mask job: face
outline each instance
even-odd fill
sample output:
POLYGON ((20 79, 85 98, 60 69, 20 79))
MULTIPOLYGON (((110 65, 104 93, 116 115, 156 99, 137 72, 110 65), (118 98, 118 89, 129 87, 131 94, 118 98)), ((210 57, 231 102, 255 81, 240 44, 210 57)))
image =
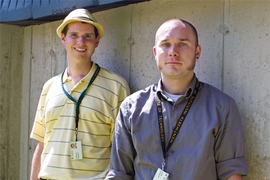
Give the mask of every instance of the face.
POLYGON ((196 39, 195 35, 190 26, 185 24, 179 20, 172 20, 162 25, 158 30, 156 34, 156 42, 153 51, 156 60, 157 66, 161 72, 162 78, 175 79, 184 78, 188 76, 193 76, 195 64, 200 55, 201 51, 201 47, 196 45, 196 39))
POLYGON ((68 30, 66 34, 67 35, 62 34, 62 43, 65 47, 67 54, 68 61, 78 62, 79 63, 84 61, 87 62, 91 62, 91 58, 95 50, 99 43, 100 37, 95 37, 94 28, 94 26, 90 24, 86 23, 77 22, 73 22, 69 24, 68 25, 68 30))

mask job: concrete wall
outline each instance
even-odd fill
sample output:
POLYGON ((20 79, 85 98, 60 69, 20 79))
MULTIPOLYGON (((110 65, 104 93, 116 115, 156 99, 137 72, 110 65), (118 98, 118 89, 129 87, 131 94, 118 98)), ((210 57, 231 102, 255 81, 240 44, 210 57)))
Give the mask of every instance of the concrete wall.
MULTIPOLYGON (((211 84, 224 91, 235 99, 241 112, 245 129, 246 145, 246 158, 249 168, 249 175, 244 179, 251 180, 270 180, 270 79, 270 0, 258 0, 254 1, 238 0, 218 0, 214 1, 198 0, 183 1, 179 0, 152 0, 152 1, 109 10, 93 14, 104 27, 105 34, 93 58, 95 62, 123 76, 129 82, 132 92, 140 89, 158 81, 160 75, 155 63, 152 51, 155 32, 164 21, 171 18, 179 18, 187 20, 194 24, 199 33, 200 44, 202 45, 202 55, 196 66, 196 72, 200 80, 211 84)), ((7 149, 0 149, 0 153, 6 156, 0 156, 0 180, 13 179, 28 179, 31 161, 36 142, 28 138, 31 130, 39 97, 43 83, 51 77, 62 72, 66 68, 65 51, 55 31, 61 21, 21 28, 14 26, 0 25, 1 34, 0 61, 0 84, 1 88, 0 99, 0 145, 7 149)))
POLYGON ((224 37, 224 57, 223 90, 236 99, 242 115, 245 128, 246 140, 246 156, 249 167, 249 180, 270 180, 270 1, 251 1, 247 2, 235 1, 237 2, 232 1, 225 4, 225 12, 224 21, 230 32, 224 37))
MULTIPOLYGON (((0 157, 0 180, 12 180, 19 179, 20 170, 20 166, 19 161, 21 156, 20 151, 20 144, 25 143, 25 141, 20 139, 21 127, 21 123, 28 123, 27 119, 23 120, 21 119, 22 99, 22 76, 23 56, 23 29, 18 27, 9 26, 5 25, 5 26, 0 25, 0 90, 0 157)), ((26 111, 29 109, 26 107, 26 111)), ((27 162, 24 163, 27 165, 27 162)))

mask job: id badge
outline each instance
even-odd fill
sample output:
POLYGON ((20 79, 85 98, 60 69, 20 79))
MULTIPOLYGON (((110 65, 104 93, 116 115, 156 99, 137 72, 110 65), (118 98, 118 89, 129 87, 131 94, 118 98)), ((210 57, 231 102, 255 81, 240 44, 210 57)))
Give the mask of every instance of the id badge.
POLYGON ((154 180, 169 180, 169 174, 159 168, 158 169, 153 179, 154 180))
POLYGON ((70 142, 70 146, 71 158, 72 160, 76 160, 83 159, 82 152, 82 148, 81 141, 72 141, 74 142, 70 142))

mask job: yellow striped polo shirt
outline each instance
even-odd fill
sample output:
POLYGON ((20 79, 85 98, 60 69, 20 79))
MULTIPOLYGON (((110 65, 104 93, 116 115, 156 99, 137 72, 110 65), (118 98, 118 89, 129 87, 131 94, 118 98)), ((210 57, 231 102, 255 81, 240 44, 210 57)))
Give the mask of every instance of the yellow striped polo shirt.
POLYGON ((53 77, 45 83, 41 94, 35 119, 32 131, 30 137, 44 143, 44 147, 41 159, 41 169, 38 177, 50 179, 104 179, 108 171, 110 159, 111 144, 114 130, 115 120, 121 103, 130 92, 127 82, 120 76, 102 68, 94 81, 89 87, 80 105, 80 110, 78 128, 78 141, 82 142, 83 159, 77 160, 71 160, 70 151, 70 142, 75 140, 75 112, 76 104, 66 96, 62 89, 61 82, 70 95, 76 100, 86 88, 98 65, 93 64, 92 68, 84 78, 74 86, 71 78, 67 76, 67 69, 65 72, 61 81, 61 75, 53 77))

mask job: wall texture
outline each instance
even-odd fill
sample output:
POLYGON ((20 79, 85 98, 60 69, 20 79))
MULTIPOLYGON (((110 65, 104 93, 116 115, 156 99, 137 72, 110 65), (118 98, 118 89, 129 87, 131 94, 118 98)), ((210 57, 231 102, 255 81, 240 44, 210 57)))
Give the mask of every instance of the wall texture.
POLYGON ((253 180, 270 180, 270 93, 270 1, 249 1, 248 3, 240 1, 230 1, 225 4, 224 20, 225 24, 228 28, 229 33, 224 36, 224 71, 223 75, 224 91, 236 99, 241 112, 245 128, 246 140, 246 157, 249 167, 249 174, 248 179, 253 180))
MULTIPOLYGON (((235 99, 241 112, 245 129, 246 147, 246 158, 249 168, 249 175, 244 179, 251 180, 270 180, 270 89, 270 0, 258 0, 254 1, 238 0, 218 0, 214 1, 198 0, 152 0, 152 1, 94 13, 97 20, 104 26, 105 34, 92 59, 100 65, 121 75, 128 81, 132 91, 138 90, 158 81, 160 75, 155 63, 152 51, 155 33, 158 27, 166 20, 172 18, 179 18, 187 20, 194 24, 199 33, 200 44, 202 45, 202 55, 196 66, 196 72, 200 80, 211 84, 224 91, 235 99)), ((0 160, 0 180, 28 179, 33 152, 37 142, 29 139, 29 135, 31 130, 40 93, 44 82, 51 77, 62 72, 66 68, 65 51, 55 31, 61 21, 21 28, 14 26, 0 25, 1 38, 0 55, 0 84, 1 88, 0 99, 0 145, 5 148, 0 149, 0 160)))
POLYGON ((0 25, 0 37, 1 41, 0 50, 0 106, 0 180, 12 180, 19 179, 20 171, 20 166, 19 161, 21 156, 20 151, 20 144, 23 143, 20 138, 21 128, 21 123, 28 123, 28 120, 23 121, 21 118, 22 100, 22 75, 23 55, 23 29, 18 27, 8 26, 4 26, 0 25))

